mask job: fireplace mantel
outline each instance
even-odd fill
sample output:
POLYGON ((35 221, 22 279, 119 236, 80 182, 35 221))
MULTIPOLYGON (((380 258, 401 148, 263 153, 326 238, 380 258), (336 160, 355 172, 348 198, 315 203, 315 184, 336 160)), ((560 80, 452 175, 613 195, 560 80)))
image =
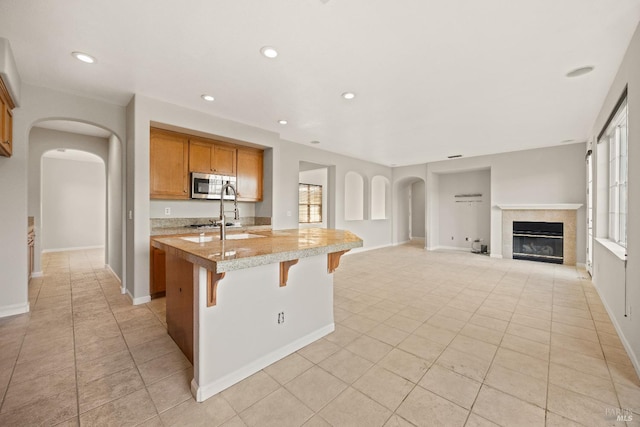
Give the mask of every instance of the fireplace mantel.
POLYGON ((496 206, 502 210, 576 210, 582 207, 584 204, 500 204, 496 206))

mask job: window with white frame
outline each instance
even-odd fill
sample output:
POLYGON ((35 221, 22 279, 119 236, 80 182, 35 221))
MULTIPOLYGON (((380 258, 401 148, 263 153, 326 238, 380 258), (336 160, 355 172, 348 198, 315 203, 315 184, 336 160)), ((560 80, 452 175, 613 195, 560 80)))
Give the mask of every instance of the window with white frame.
POLYGON ((599 135, 598 144, 606 144, 608 153, 608 239, 624 247, 627 245, 627 235, 626 231, 627 219, 627 210, 628 156, 627 152, 628 144, 628 114, 627 99, 625 91, 603 132, 599 135))
POLYGON ((299 223, 322 223, 322 186, 318 185, 299 183, 299 223))

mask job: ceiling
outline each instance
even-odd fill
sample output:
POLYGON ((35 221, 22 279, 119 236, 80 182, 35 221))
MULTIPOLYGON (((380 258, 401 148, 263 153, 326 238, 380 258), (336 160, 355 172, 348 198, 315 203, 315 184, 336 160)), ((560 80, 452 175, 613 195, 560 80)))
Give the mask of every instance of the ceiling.
POLYGON ((125 106, 136 93, 279 133, 283 139, 303 144, 320 141, 315 147, 387 165, 408 165, 440 160, 455 154, 471 156, 585 141, 640 18, 640 0, 541 0, 529 1, 485 0, 410 0, 399 2, 376 0, 180 0, 117 0, 103 1, 71 0, 1 0, 0 5, 0 36, 9 39, 22 80, 31 85, 45 86, 125 106), (94 65, 83 64, 71 56, 72 51, 83 51, 98 58, 94 65), (565 77, 568 71, 587 65, 595 66, 594 72, 575 78, 565 77), (263 57, 259 50, 266 45, 275 47, 280 54, 274 60, 263 57), (340 95, 347 91, 355 92, 357 98, 345 101, 340 95), (216 99, 207 103, 199 97, 206 92, 216 99), (277 124, 279 119, 287 119, 288 125, 277 124))

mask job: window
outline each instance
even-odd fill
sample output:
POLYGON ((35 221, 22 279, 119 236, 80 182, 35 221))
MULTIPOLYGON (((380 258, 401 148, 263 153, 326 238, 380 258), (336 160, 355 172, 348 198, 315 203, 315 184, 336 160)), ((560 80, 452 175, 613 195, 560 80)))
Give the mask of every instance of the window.
POLYGON ((612 241, 624 247, 627 245, 626 231, 627 219, 627 183, 628 157, 627 153, 628 139, 627 119, 628 113, 626 91, 623 95, 603 132, 599 136, 598 143, 606 145, 608 153, 608 238, 612 241))
POLYGON ((301 183, 299 185, 299 223, 322 223, 322 185, 305 184, 301 183))

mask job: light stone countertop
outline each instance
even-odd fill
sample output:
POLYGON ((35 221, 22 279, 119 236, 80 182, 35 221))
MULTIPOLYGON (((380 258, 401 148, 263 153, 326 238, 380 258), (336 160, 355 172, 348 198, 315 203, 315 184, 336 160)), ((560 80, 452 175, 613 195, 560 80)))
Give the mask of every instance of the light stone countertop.
MULTIPOLYGON (((302 258, 348 250, 363 246, 363 240, 349 231, 317 228, 268 231, 256 231, 250 230, 251 234, 261 235, 266 237, 221 241, 218 234, 205 233, 205 236, 212 236, 213 240, 202 243, 198 243, 185 240, 183 236, 151 237, 153 246, 214 272, 221 273, 302 258)), ((228 231, 227 236, 239 233, 228 231)))

